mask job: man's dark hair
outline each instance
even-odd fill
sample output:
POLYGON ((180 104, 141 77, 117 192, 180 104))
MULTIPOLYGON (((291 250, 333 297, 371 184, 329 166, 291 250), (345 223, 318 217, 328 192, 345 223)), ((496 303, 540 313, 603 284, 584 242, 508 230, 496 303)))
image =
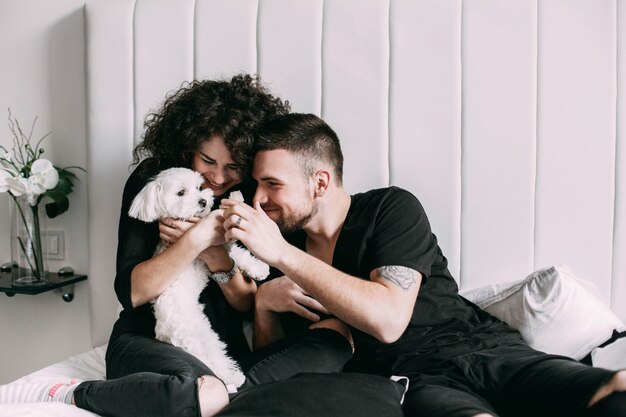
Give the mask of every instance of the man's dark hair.
POLYGON ((176 91, 168 95, 161 109, 147 116, 145 122, 145 131, 142 142, 137 145, 133 152, 133 164, 137 163, 145 157, 149 158, 150 165, 161 170, 176 166, 191 167, 193 156, 203 142, 216 135, 221 136, 234 161, 243 175, 250 167, 253 154, 253 142, 256 131, 263 122, 278 115, 288 113, 290 109, 289 103, 271 95, 267 89, 263 86, 259 77, 246 74, 233 76, 231 80, 207 80, 186 82, 176 91))
POLYGON ((280 149, 292 152, 299 160, 305 176, 312 176, 317 168, 316 161, 322 161, 331 165, 337 185, 342 185, 343 179, 343 156, 338 137, 331 127, 320 118, 313 114, 292 113, 275 117, 263 125, 258 132, 254 147, 255 152, 274 150, 280 149))

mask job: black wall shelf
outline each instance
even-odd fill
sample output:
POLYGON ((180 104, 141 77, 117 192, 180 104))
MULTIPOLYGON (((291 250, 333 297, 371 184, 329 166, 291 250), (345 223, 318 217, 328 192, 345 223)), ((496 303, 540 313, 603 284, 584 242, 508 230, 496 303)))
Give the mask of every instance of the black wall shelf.
POLYGON ((16 294, 35 295, 50 291, 54 291, 62 293, 62 297, 64 301, 69 302, 73 300, 74 296, 74 284, 88 279, 87 275, 73 274, 65 275, 60 275, 54 272, 49 272, 48 279, 50 283, 40 286, 34 287, 14 286, 11 279, 12 271, 5 272, 0 272, 0 292, 4 292, 7 296, 11 297, 16 294))

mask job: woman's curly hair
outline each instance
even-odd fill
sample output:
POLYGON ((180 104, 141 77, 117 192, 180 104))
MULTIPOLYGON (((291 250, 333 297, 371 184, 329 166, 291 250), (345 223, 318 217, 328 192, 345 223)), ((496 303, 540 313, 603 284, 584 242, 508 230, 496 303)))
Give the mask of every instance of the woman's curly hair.
POLYGON ((180 89, 167 96, 161 109, 147 116, 144 124, 145 130, 142 141, 133 149, 133 165, 148 157, 151 169, 165 169, 178 166, 191 167, 192 159, 202 142, 216 135, 221 137, 243 176, 248 172, 251 163, 255 133, 260 124, 276 116, 289 113, 290 107, 289 103, 271 95, 262 84, 259 76, 243 74, 234 76, 231 80, 209 80, 185 82, 180 89))

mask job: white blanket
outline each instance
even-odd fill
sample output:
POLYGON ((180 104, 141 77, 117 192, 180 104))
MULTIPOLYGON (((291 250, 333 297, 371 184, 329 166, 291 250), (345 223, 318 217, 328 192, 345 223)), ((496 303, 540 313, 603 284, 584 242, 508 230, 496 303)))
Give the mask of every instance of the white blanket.
MULTIPOLYGON (((64 382, 74 378, 81 380, 105 379, 105 357, 106 346, 101 346, 49 366, 27 375, 2 387, 17 390, 32 384, 64 382)), ((23 403, 0 404, 0 417, 89 417, 97 416, 95 414, 70 405, 53 402, 23 403)))

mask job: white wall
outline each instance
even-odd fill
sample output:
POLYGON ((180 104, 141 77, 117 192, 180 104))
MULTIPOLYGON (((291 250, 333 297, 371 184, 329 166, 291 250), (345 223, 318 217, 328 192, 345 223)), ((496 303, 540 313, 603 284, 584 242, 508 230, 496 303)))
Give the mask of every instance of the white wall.
MULTIPOLYGON (((35 132, 38 137, 52 130, 52 135, 43 142, 46 156, 59 166, 78 165, 86 168, 85 85, 83 0, 0 0, 0 144, 10 148, 11 138, 7 124, 8 106, 23 126, 29 126, 35 116, 39 116, 35 132)), ((17 295, 11 298, 0 293, 0 383, 5 383, 43 366, 90 348, 90 316, 88 284, 84 282, 76 285, 74 301, 66 303, 58 293, 49 292, 35 296, 17 295)), ((69 264, 78 272, 84 273, 88 270, 87 201, 86 174, 78 173, 80 180, 70 197, 70 209, 60 217, 48 220, 48 228, 65 231, 65 260, 51 261, 49 266, 52 271, 69 264)), ((8 217, 8 196, 3 193, 0 197, 0 264, 10 260, 8 217)))

